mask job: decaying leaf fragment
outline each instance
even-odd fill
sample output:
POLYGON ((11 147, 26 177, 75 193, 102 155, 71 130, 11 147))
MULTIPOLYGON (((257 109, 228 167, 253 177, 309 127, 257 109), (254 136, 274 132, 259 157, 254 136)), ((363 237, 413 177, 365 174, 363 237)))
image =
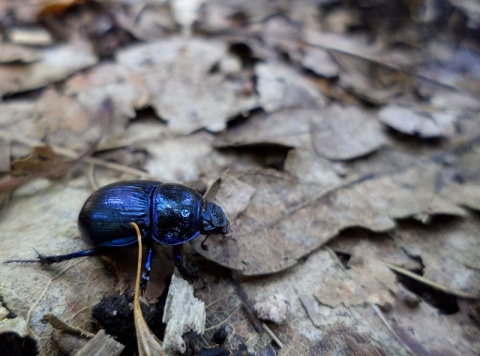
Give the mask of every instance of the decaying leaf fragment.
POLYGON ((256 73, 258 77, 257 89, 260 97, 260 103, 266 112, 273 112, 289 108, 298 108, 321 107, 325 102, 325 100, 315 87, 292 69, 279 63, 265 64, 261 63, 256 66, 256 73))
POLYGON ((0 301, 0 334, 5 333, 14 333, 22 337, 28 336, 29 332, 26 320, 18 316, 14 318, 6 318, 11 313, 7 310, 0 301))
MULTIPOLYGON (((280 293, 284 295, 290 306, 290 316, 280 325, 270 324, 272 330, 285 345, 281 352, 294 349, 301 355, 311 354, 315 355, 327 352, 333 355, 340 350, 345 350, 344 345, 349 343, 349 337, 355 337, 361 349, 377 349, 388 348, 390 352, 400 355, 406 354, 390 332, 383 328, 375 328, 375 338, 368 337, 368 330, 378 325, 378 321, 371 308, 352 304, 348 307, 341 305, 342 295, 336 307, 323 305, 313 295, 322 288, 336 288, 342 281, 335 282, 334 276, 340 275, 341 267, 334 257, 324 248, 311 253, 306 260, 283 272, 272 276, 260 276, 253 278, 241 278, 241 285, 250 300, 261 300, 280 293)), ((386 289, 382 287, 381 291, 368 290, 363 294, 362 298, 375 300, 377 295, 389 293, 386 289)), ((357 303, 362 303, 359 298, 357 303)), ((391 274, 394 281, 395 276, 391 274)))
POLYGON ((386 141, 381 125, 364 111, 354 107, 330 106, 332 107, 285 108, 266 114, 258 114, 250 118, 248 125, 239 126, 230 130, 223 138, 224 142, 218 145, 225 146, 236 146, 260 144, 275 144, 308 150, 313 146, 319 156, 333 160, 348 160, 367 155, 379 149, 386 141))
POLYGON ((348 160, 366 155, 380 148, 386 141, 381 127, 374 118, 369 116, 365 111, 353 106, 349 107, 332 106, 327 109, 322 111, 322 115, 312 123, 312 143, 315 150, 319 155, 332 160, 348 160))
POLYGON ((213 131, 220 131, 224 129, 227 119, 258 106, 256 96, 242 94, 242 84, 246 79, 241 74, 235 75, 218 72, 212 72, 212 68, 226 56, 226 46, 219 41, 194 38, 171 37, 165 40, 131 47, 120 52, 117 57, 117 62, 129 72, 133 74, 142 76, 145 80, 150 96, 149 104, 154 108, 159 116, 168 121, 169 125, 173 131, 186 134, 205 127, 213 131))
POLYGON ((425 354, 472 354, 472 351, 480 349, 480 336, 478 325, 474 325, 466 310, 462 310, 452 315, 447 315, 440 312, 423 301, 413 308, 405 300, 405 295, 409 292, 402 288, 396 295, 396 300, 393 305, 393 309, 386 313, 386 317, 395 332, 410 349, 425 354))
POLYGON ((54 81, 59 81, 80 70, 93 65, 98 61, 89 45, 81 42, 74 43, 56 46, 48 48, 41 52, 39 60, 32 63, 24 64, 8 64, 0 65, 0 82, 2 82, 0 89, 0 96, 38 88, 46 85, 54 81))
POLYGON ((291 108, 277 111, 267 114, 254 114, 249 120, 249 124, 230 129, 223 139, 217 146, 236 146, 260 144, 275 144, 290 147, 298 147, 306 149, 311 145, 310 122, 315 120, 316 116, 320 115, 320 109, 305 109, 291 108))
POLYGON ((426 110, 419 107, 403 106, 393 104, 387 106, 380 110, 378 114, 381 122, 398 131, 410 135, 417 135, 424 138, 432 138, 453 136, 455 129, 455 123, 456 119, 451 113, 447 112, 426 110))
MULTIPOLYGON (((200 254, 230 268, 238 270, 247 275, 255 275, 276 272, 293 265, 302 257, 331 239, 342 230, 351 227, 362 227, 378 232, 383 232, 393 229, 396 225, 395 219, 411 217, 427 222, 429 216, 437 214, 465 216, 464 210, 441 195, 438 185, 442 170, 441 164, 433 163, 423 163, 390 175, 366 177, 356 181, 335 186, 303 183, 289 175, 271 170, 258 170, 239 174, 235 177, 245 184, 256 188, 251 198, 249 205, 232 221, 233 239, 209 244, 209 252, 196 248, 200 254)), ((442 185, 454 184, 451 179, 445 178, 442 185)), ((224 207, 228 211, 229 201, 224 201, 224 207)), ((222 185, 219 194, 228 187, 222 185)))
POLYGON ((112 114, 112 103, 109 98, 105 98, 102 102, 98 116, 101 126, 101 132, 97 139, 76 158, 71 160, 61 160, 51 148, 39 148, 28 158, 22 161, 17 162, 16 172, 19 177, 13 177, 0 183, 0 192, 9 192, 18 187, 36 178, 45 177, 50 177, 57 178, 69 172, 81 163, 84 158, 92 153, 96 148, 98 143, 101 139, 109 126, 112 114))

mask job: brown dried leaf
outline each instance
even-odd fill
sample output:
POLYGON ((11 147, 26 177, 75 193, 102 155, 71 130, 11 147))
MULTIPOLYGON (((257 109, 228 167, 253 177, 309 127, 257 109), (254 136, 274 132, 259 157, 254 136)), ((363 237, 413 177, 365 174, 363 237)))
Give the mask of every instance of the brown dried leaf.
POLYGON ((454 135, 456 118, 448 112, 434 111, 419 107, 403 106, 392 104, 381 109, 378 114, 381 122, 394 129, 405 134, 412 135, 417 135, 424 138, 449 137, 454 135))
POLYGON ((381 127, 374 118, 369 116, 366 112, 361 110, 357 107, 349 107, 331 106, 326 110, 313 122, 312 129, 312 142, 316 152, 321 156, 334 160, 347 160, 366 155, 380 148, 386 141, 382 131, 381 127))
POLYGON ((78 149, 85 146, 92 140, 98 137, 98 127, 94 122, 94 118, 98 113, 101 102, 106 99, 103 95, 99 101, 99 104, 92 111, 91 117, 85 110, 75 99, 61 94, 55 90, 45 90, 37 100, 28 100, 24 99, 16 100, 9 100, 8 102, 0 103, 0 109, 4 115, 0 124, 0 128, 9 134, 12 139, 19 137, 24 139, 26 138, 35 139, 39 141, 45 141, 50 144, 60 146, 67 146, 72 149, 78 149))
MULTIPOLYGON (((349 337, 354 337, 362 345, 362 349, 381 349, 388 347, 389 352, 396 354, 406 354, 396 340, 394 336, 385 329, 376 327, 377 323, 375 315, 371 308, 366 309, 360 306, 351 306, 347 308, 341 305, 334 308, 323 305, 313 298, 313 293, 322 288, 338 288, 341 282, 341 269, 338 262, 327 251, 322 249, 311 254, 304 262, 276 275, 241 279, 241 286, 247 295, 249 300, 261 300, 273 295, 282 294, 288 302, 290 307, 290 315, 282 325, 269 325, 273 332, 281 341, 285 345, 281 352, 285 354, 294 351, 299 354, 304 355, 328 354, 335 355, 341 350, 348 349, 350 342, 349 337), (374 339, 368 336, 365 331, 374 328, 376 337, 374 339), (335 275, 340 279, 335 282, 335 275), (335 342, 330 339, 335 337, 335 342)), ((389 293, 383 287, 381 291, 370 291, 374 293, 389 293)), ((345 298, 341 295, 340 302, 345 298)))
POLYGON ((415 307, 409 306, 407 298, 410 293, 403 288, 397 295, 397 300, 392 310, 385 315, 387 319, 395 332, 406 345, 416 354, 449 354, 453 355, 458 354, 471 354, 480 348, 480 335, 478 327, 464 311, 451 315, 447 315, 439 312, 426 303, 422 302, 415 307))
MULTIPOLYGON (((240 271, 247 275, 265 274, 282 270, 294 264, 302 257, 331 239, 340 231, 348 227, 362 227, 379 232, 391 230, 396 226, 394 219, 414 217, 426 222, 431 215, 439 214, 465 216, 465 211, 440 196, 435 184, 442 169, 438 164, 424 164, 390 175, 369 177, 328 190, 320 185, 302 183, 290 176, 269 170, 253 171, 236 176, 240 181, 256 188, 250 200, 250 205, 232 223, 232 227, 234 239, 210 244, 208 252, 202 251, 198 240, 194 242, 199 253, 218 263, 240 271)), ((224 201, 223 205, 228 212, 229 201, 224 201)), ((222 185, 218 194, 227 187, 222 185)))
POLYGON ((93 65, 98 61, 88 44, 79 41, 48 48, 41 52, 41 58, 33 63, 21 64, 4 64, 0 65, 0 81, 2 85, 0 88, 0 96, 11 94, 42 87, 55 81, 59 81, 80 70, 93 65))
POLYGON ((232 221, 248 207, 251 198, 255 191, 255 187, 249 185, 244 183, 240 180, 233 176, 228 175, 228 171, 223 177, 215 182, 209 190, 205 197, 206 200, 213 201, 215 200, 220 206, 225 206, 225 212, 230 220, 232 221), (225 187, 224 190, 220 188, 225 187))
POLYGON ((436 223, 424 227, 418 226, 407 226, 392 233, 395 238, 410 256, 418 256, 421 260, 424 267, 423 277, 452 289, 464 292, 471 295, 480 294, 480 276, 477 271, 480 267, 480 244, 478 240, 478 230, 480 225, 475 217, 467 217, 458 221, 443 221, 439 218, 436 223))
POLYGON ((41 57, 39 50, 32 48, 24 46, 7 43, 0 43, 0 64, 13 63, 31 63, 40 59, 41 57))
POLYGON ((283 109, 296 108, 316 108, 325 104, 325 99, 309 81, 291 68, 279 63, 260 63, 254 68, 257 76, 257 90, 259 94, 260 105, 268 112, 275 112, 283 109))
POLYGON ((42 149, 40 153, 37 151, 35 155, 20 164, 19 172, 22 176, 0 182, 0 192, 9 192, 18 187, 36 178, 46 177, 49 178, 57 178, 65 175, 81 163, 84 158, 94 152, 98 143, 101 139, 108 128, 110 123, 113 109, 111 101, 107 98, 102 103, 98 117, 101 127, 101 131, 96 140, 76 158, 71 160, 59 160, 56 154, 50 149, 42 149), (47 158, 51 162, 44 164, 47 158))
POLYGON ((338 65, 328 51, 321 48, 313 47, 308 47, 306 51, 302 60, 302 65, 306 68, 310 69, 316 74, 320 76, 329 78, 339 76, 340 69, 338 65))
POLYGON ((257 106, 257 99, 252 95, 241 94, 244 80, 241 76, 234 76, 219 72, 210 72, 213 68, 226 54, 226 48, 222 42, 197 38, 186 39, 179 37, 173 37, 164 41, 134 46, 120 52, 117 57, 118 63, 134 74, 143 76, 150 94, 150 103, 155 109, 159 116, 168 121, 170 126, 173 131, 187 134, 204 127, 213 131, 220 131, 224 129, 227 119, 257 106))
MULTIPOLYGON (((115 280, 99 259, 91 258, 62 263, 48 268, 43 268, 35 264, 0 264, 0 273, 2 277, 1 293, 5 303, 21 317, 28 320, 32 333, 44 341, 39 346, 39 352, 52 355, 52 350, 56 349, 51 338, 52 326, 41 321, 45 314, 53 311, 68 323, 91 331, 91 307, 107 294, 112 293, 115 287, 115 280)), ((30 259, 35 256, 34 248, 41 252, 53 255, 82 250, 88 247, 79 238, 76 224, 78 212, 91 191, 86 178, 71 181, 67 186, 63 183, 51 186, 46 190, 18 197, 12 201, 2 220, 2 230, 0 256, 0 261, 15 259, 30 259)))
POLYGON ((54 152, 50 146, 46 145, 45 146, 35 147, 34 146, 32 154, 22 159, 18 159, 12 162, 12 169, 11 174, 15 176, 20 176, 36 174, 40 172, 48 171, 54 168, 60 164, 65 163, 65 159, 54 152))
POLYGON ((269 114, 258 114, 254 115, 249 119, 248 124, 238 126, 229 130, 227 134, 223 137, 224 142, 218 143, 217 146, 236 146, 262 144, 275 144, 290 147, 298 147, 306 149, 310 147, 310 122, 314 120, 320 114, 318 110, 306 109, 287 109, 271 113, 269 114))

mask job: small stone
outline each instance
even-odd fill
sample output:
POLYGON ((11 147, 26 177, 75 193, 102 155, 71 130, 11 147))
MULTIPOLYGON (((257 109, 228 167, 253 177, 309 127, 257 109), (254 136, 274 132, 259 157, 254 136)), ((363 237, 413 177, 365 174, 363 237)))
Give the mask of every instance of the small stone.
POLYGON ((286 298, 286 297, 280 294, 269 296, 255 303, 254 310, 258 318, 265 321, 269 321, 274 323, 279 324, 283 323, 287 318, 289 310, 289 303, 286 298))

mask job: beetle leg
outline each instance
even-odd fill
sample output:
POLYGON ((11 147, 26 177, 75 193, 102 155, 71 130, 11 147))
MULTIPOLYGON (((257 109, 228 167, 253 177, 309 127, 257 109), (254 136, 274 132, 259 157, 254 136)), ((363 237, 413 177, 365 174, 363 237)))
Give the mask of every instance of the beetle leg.
POLYGON ((65 261, 77 258, 84 257, 100 255, 104 254, 106 252, 102 249, 98 248, 93 248, 95 249, 84 250, 68 254, 62 255, 45 256, 36 250, 35 251, 37 254, 38 259, 34 260, 8 260, 3 263, 40 263, 44 265, 48 265, 65 261))
POLYGON ((189 271, 183 266, 182 253, 182 249, 180 245, 175 245, 177 246, 173 246, 174 258, 174 263, 181 275, 184 279, 190 282, 193 282, 198 279, 198 275, 197 273, 193 273, 189 271))
POLYGON ((147 257, 145 262, 141 276, 140 289, 141 293, 145 293, 144 292, 150 279, 151 265, 152 258, 153 252, 153 246, 149 246, 148 251, 147 257))

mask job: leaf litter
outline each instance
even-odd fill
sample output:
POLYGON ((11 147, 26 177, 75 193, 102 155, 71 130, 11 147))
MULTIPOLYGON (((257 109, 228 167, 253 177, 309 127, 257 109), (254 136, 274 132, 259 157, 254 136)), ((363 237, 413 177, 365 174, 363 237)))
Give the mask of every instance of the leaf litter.
MULTIPOLYGON (((60 161, 87 147, 99 147, 94 158, 85 158, 94 169, 77 168, 65 179, 52 183, 31 182, 14 192, 2 220, 0 260, 32 257, 33 247, 44 253, 65 253, 85 248, 79 241, 74 221, 81 205, 91 191, 87 175, 99 185, 118 180, 153 176, 160 180, 213 186, 206 195, 223 206, 232 223, 232 238, 207 240, 208 252, 200 247, 201 238, 186 246, 187 263, 198 267, 207 285, 195 295, 206 303, 207 326, 203 335, 184 335, 190 353, 213 347, 231 352, 330 354, 362 352, 408 354, 453 353, 478 354, 479 331, 471 316, 475 307, 470 298, 479 294, 477 243, 479 194, 478 59, 473 38, 459 40, 456 25, 476 31, 475 11, 451 1, 450 5, 465 17, 451 21, 434 35, 432 24, 446 14, 433 1, 425 5, 427 11, 382 3, 383 16, 360 5, 264 2, 243 3, 210 1, 183 10, 179 1, 173 10, 163 4, 134 6, 116 1, 104 6, 71 2, 56 12, 46 2, 20 8, 12 3, 2 4, 15 21, 2 24, 9 30, 18 28, 15 22, 27 22, 40 33, 48 33, 54 45, 33 46, 16 44, 8 36, 1 39, 0 75, 3 79, 0 126, 3 170, 11 173, 14 161, 31 153, 35 146, 50 145, 60 161), (98 138, 97 110, 108 96, 112 101, 112 122, 98 146, 91 146, 98 138), (289 309, 276 325, 261 321, 281 300, 289 309), (252 306, 267 300, 261 309, 252 306)), ((0 294, 7 307, 28 322, 41 354, 57 354, 62 333, 52 338, 52 327, 39 321, 50 311, 76 328, 96 332, 90 321, 90 309, 105 295, 132 289, 132 251, 113 259, 113 269, 105 269, 107 259, 90 259, 44 269, 31 265, 0 265, 3 278, 0 294)), ((157 251, 152 283, 145 297, 160 300, 171 273, 171 257, 157 251)), ((34 177, 34 170, 52 171, 50 160, 42 157, 21 169, 34 177)))

